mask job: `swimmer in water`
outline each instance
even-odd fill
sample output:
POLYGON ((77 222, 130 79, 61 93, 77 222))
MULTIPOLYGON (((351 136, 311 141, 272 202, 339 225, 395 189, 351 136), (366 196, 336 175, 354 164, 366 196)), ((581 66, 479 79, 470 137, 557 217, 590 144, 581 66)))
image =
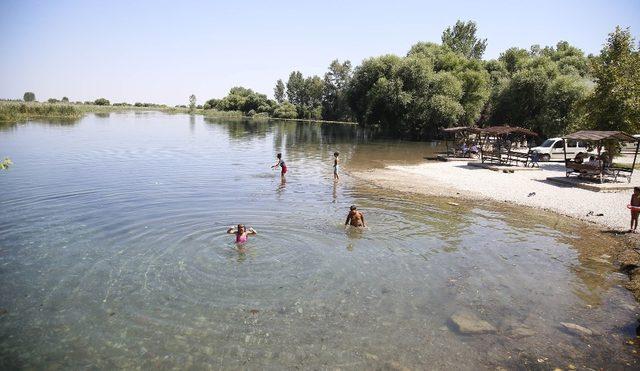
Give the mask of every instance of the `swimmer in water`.
POLYGON ((238 224, 237 228, 232 227, 227 230, 227 234, 235 234, 236 238, 235 243, 238 244, 242 244, 246 243, 248 239, 248 235, 255 235, 258 233, 252 228, 246 229, 244 225, 242 224, 238 224))
POLYGON ((282 160, 282 154, 280 153, 278 153, 276 157, 277 157, 277 161, 275 165, 272 166, 273 169, 275 169, 279 167, 281 168, 281 177, 284 177, 288 170, 286 164, 284 160, 282 160))
POLYGON ((357 207, 354 205, 352 205, 348 214, 345 222, 345 226, 350 225, 354 227, 366 227, 363 213, 357 210, 357 207))

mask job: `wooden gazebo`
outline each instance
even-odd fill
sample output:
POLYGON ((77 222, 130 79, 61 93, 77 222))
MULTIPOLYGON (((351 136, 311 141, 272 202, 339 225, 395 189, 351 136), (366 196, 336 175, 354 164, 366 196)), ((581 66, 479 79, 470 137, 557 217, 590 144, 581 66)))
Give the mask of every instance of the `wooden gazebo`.
POLYGON ((612 177, 615 182, 619 176, 627 176, 630 183, 635 166, 640 145, 640 139, 621 131, 608 131, 582 130, 563 137, 564 143, 564 153, 566 176, 576 173, 580 176, 589 176, 598 178, 602 183, 606 177, 612 177), (616 166, 612 164, 613 154, 607 154, 607 156, 603 156, 602 151, 603 145, 607 141, 613 141, 622 142, 631 142, 635 143, 635 152, 633 162, 631 167, 616 166), (575 140, 589 142, 595 145, 597 152, 598 159, 593 163, 581 163, 567 158, 566 148, 567 146, 566 140, 575 140))
POLYGON ((529 160, 529 154, 520 152, 512 151, 511 144, 514 139, 526 139, 529 137, 537 137, 538 134, 528 129, 520 127, 513 127, 505 125, 503 126, 496 126, 480 129, 481 145, 480 144, 481 160, 483 164, 485 161, 509 164, 516 162, 523 162, 526 166, 529 160), (486 146, 491 146, 491 150, 486 150, 486 146))
POLYGON ((456 156, 456 148, 462 143, 469 142, 471 133, 476 135, 480 133, 480 129, 475 127, 461 126, 456 127, 446 128, 440 128, 445 137, 446 153, 447 156, 456 156))

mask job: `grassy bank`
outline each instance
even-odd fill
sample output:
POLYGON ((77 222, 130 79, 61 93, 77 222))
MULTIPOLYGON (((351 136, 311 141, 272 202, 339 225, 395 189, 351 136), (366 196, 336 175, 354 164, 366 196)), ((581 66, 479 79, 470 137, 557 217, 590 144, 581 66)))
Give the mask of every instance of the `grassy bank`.
POLYGON ((47 119, 51 118, 62 119, 77 119, 82 117, 82 112, 72 105, 66 104, 30 103, 9 102, 0 102, 0 123, 12 123, 29 120, 30 119, 47 119))

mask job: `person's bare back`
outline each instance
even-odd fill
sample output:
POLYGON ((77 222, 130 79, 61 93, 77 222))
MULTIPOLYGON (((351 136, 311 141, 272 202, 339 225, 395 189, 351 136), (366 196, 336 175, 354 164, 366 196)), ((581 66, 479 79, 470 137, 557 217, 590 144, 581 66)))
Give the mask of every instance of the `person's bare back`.
POLYGON ((359 211, 357 211, 356 206, 351 206, 345 222, 345 226, 350 225, 354 227, 366 227, 363 213, 359 211))

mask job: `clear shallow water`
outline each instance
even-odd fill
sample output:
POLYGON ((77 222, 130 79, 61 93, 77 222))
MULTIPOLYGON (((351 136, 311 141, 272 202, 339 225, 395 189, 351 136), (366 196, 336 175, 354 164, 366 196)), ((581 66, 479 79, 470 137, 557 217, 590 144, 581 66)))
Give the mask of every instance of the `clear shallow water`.
POLYGON ((200 117, 148 113, 90 116, 73 125, 31 123, 0 130, 0 156, 9 155, 16 165, 0 175, 0 309, 0 367, 126 368, 340 368, 344 369, 403 368, 469 369, 502 367, 565 368, 571 363, 579 367, 635 368, 637 359, 627 341, 635 336, 637 306, 621 285, 625 279, 610 265, 588 259, 581 251, 584 246, 619 243, 583 225, 550 214, 478 204, 448 205, 445 200, 396 194, 356 182, 345 173, 337 184, 332 181, 331 154, 339 149, 345 170, 364 169, 390 162, 416 162, 435 149, 432 144, 371 141, 354 127, 287 122, 274 124, 204 120, 200 117), (448 317, 460 310, 470 311, 497 327, 497 334, 463 335, 455 331, 448 317), (370 228, 362 233, 342 229, 348 206, 355 203, 364 211, 370 228), (241 254, 224 230, 239 222, 258 229, 241 254), (580 337, 561 331, 560 322, 573 322, 598 331, 598 336, 580 337), (285 182, 270 168, 276 152, 282 152, 290 170, 285 182), (534 334, 525 338, 514 335, 513 327, 526 325, 534 334))

